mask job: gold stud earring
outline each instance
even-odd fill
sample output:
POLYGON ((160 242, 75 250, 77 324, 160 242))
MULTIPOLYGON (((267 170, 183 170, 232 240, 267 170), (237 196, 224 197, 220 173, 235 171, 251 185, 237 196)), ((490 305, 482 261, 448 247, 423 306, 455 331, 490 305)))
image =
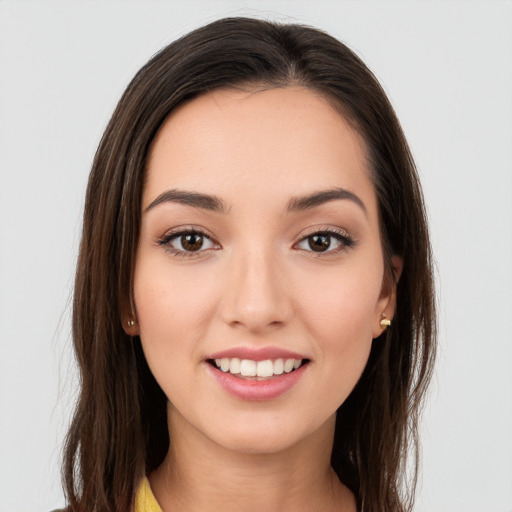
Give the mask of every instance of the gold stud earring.
POLYGON ((384 330, 387 326, 388 328, 391 324, 391 322, 387 317, 386 313, 382 313, 381 317, 383 318, 380 321, 380 325, 384 330))

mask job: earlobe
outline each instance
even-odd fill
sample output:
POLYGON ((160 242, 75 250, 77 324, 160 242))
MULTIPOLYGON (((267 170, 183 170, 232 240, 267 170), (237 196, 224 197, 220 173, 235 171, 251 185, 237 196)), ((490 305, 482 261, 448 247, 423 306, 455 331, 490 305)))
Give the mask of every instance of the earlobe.
POLYGON ((395 312, 396 302, 396 286, 401 276, 403 268, 403 259, 397 255, 393 255, 391 258, 391 266, 394 278, 388 277, 383 284, 381 295, 375 313, 375 320, 373 334, 374 339, 380 336, 387 329, 391 326, 393 317, 395 312))
POLYGON ((140 331, 136 311, 135 306, 132 295, 130 293, 130 297, 121 297, 120 312, 120 319, 122 327, 126 334, 131 337, 138 336, 140 331))
POLYGON ((127 335, 132 336, 130 337, 139 335, 139 325, 135 315, 132 313, 126 317, 123 321, 123 329, 127 335))
MULTIPOLYGON (((382 335, 392 324, 392 320, 388 317, 392 317, 394 313, 389 313, 389 308, 390 310, 389 304, 385 311, 383 311, 377 317, 376 321, 374 322, 373 333, 373 339, 375 339, 382 335)), ((393 309, 394 312, 394 306, 393 309)))
POLYGON ((381 317, 380 324, 381 328, 385 329, 391 325, 391 321, 387 318, 387 315, 384 311, 381 315, 381 317))

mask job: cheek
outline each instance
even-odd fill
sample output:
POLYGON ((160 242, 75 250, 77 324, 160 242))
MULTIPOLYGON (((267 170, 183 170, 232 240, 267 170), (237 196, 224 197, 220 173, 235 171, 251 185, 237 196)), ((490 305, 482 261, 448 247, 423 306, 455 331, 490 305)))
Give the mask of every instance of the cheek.
POLYGON ((165 268, 147 261, 141 256, 134 277, 134 299, 139 328, 139 333, 145 356, 152 372, 161 386, 165 388, 165 383, 160 380, 167 370, 172 368, 172 372, 168 372, 169 376, 175 375, 175 371, 180 369, 178 365, 174 369, 174 363, 184 351, 185 345, 179 341, 187 330, 189 308, 186 299, 177 287, 177 283, 168 280, 165 268))
POLYGON ((141 342, 146 359, 154 376, 170 399, 192 373, 194 368, 204 355, 204 340, 215 311, 215 284, 201 274, 186 272, 178 266, 169 264, 166 255, 150 255, 140 254, 134 277, 134 298, 141 342))
POLYGON ((165 260, 168 256, 158 254, 152 257, 146 257, 143 253, 139 258, 134 278, 134 298, 142 337, 146 333, 148 338, 159 339, 186 335, 194 338, 194 332, 201 328, 205 321, 205 316, 209 310, 212 299, 212 293, 208 280, 198 278, 194 273, 186 272, 165 260))
POLYGON ((370 269, 369 271, 357 272, 349 268, 337 275, 327 274, 323 275, 317 274, 314 280, 303 288, 300 293, 301 297, 300 304, 302 315, 310 324, 311 330, 322 332, 329 337, 336 336, 346 339, 372 339, 373 325, 380 294, 382 277, 380 272, 370 269))
POLYGON ((381 289, 380 285, 381 277, 380 273, 374 270, 367 272, 348 271, 334 280, 332 275, 324 280, 318 276, 314 286, 309 286, 309 292, 303 289, 301 304, 301 316, 306 325, 306 329, 316 341, 318 351, 316 355, 318 364, 323 368, 330 401, 337 407, 344 401, 357 382, 367 362, 373 341, 373 326, 381 289))

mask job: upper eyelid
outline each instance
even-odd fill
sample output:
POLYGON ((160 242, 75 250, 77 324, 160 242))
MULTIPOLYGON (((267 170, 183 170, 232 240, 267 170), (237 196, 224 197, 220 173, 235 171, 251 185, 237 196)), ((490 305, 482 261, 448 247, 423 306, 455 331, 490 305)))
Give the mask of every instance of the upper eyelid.
MULTIPOLYGON (((185 233, 199 233, 212 239, 216 239, 209 231, 201 227, 191 225, 187 226, 173 228, 165 232, 160 238, 164 238, 168 236, 174 236, 185 233)), ((314 227, 306 228, 300 235, 301 239, 315 234, 322 233, 342 234, 348 237, 350 236, 347 230, 341 228, 337 228, 325 226, 312 226, 314 227)))
POLYGON ((310 236, 315 234, 322 233, 337 234, 341 234, 349 237, 350 235, 347 230, 342 228, 323 226, 316 226, 308 228, 302 232, 301 236, 302 238, 310 236))
POLYGON ((324 234, 335 239, 340 243, 340 247, 336 249, 329 249, 329 250, 316 253, 312 251, 305 250, 306 253, 314 255, 314 257, 326 257, 351 248, 357 245, 357 240, 345 229, 337 227, 328 226, 322 227, 318 226, 314 226, 310 232, 302 233, 298 241, 294 243, 294 247, 302 243, 309 238, 317 234, 324 234))
POLYGON ((294 244, 294 245, 302 241, 307 238, 316 234, 327 234, 334 237, 343 238, 349 240, 353 242, 355 241, 352 235, 346 230, 342 228, 337 228, 325 226, 326 227, 314 226, 309 230, 303 231, 300 236, 294 244))
POLYGON ((166 231, 163 235, 158 238, 158 240, 163 240, 167 238, 170 239, 177 236, 189 233, 196 233, 206 237, 215 242, 218 243, 213 235, 203 228, 192 226, 182 226, 184 227, 179 227, 166 231))

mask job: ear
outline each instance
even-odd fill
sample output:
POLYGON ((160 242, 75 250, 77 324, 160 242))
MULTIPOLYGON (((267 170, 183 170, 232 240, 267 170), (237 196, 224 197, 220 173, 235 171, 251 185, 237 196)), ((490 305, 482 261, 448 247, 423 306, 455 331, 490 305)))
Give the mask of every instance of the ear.
POLYGON ((135 315, 130 315, 122 318, 123 323, 122 325, 125 332, 129 337, 137 336, 140 334, 139 325, 135 315))
POLYGON ((135 308, 132 303, 131 299, 128 304, 127 301, 123 301, 122 310, 120 315, 123 329, 127 335, 131 337, 140 335, 140 331, 136 313, 134 313, 135 308))
POLYGON ((391 258, 391 270, 393 274, 391 277, 387 272, 385 275, 382 286, 381 294, 377 303, 374 315, 373 324, 373 337, 374 339, 378 337, 384 332, 387 327, 386 325, 381 325, 381 321, 385 319, 392 321, 394 316, 396 305, 396 286, 400 278, 403 268, 403 259, 397 255, 393 255, 391 258))

